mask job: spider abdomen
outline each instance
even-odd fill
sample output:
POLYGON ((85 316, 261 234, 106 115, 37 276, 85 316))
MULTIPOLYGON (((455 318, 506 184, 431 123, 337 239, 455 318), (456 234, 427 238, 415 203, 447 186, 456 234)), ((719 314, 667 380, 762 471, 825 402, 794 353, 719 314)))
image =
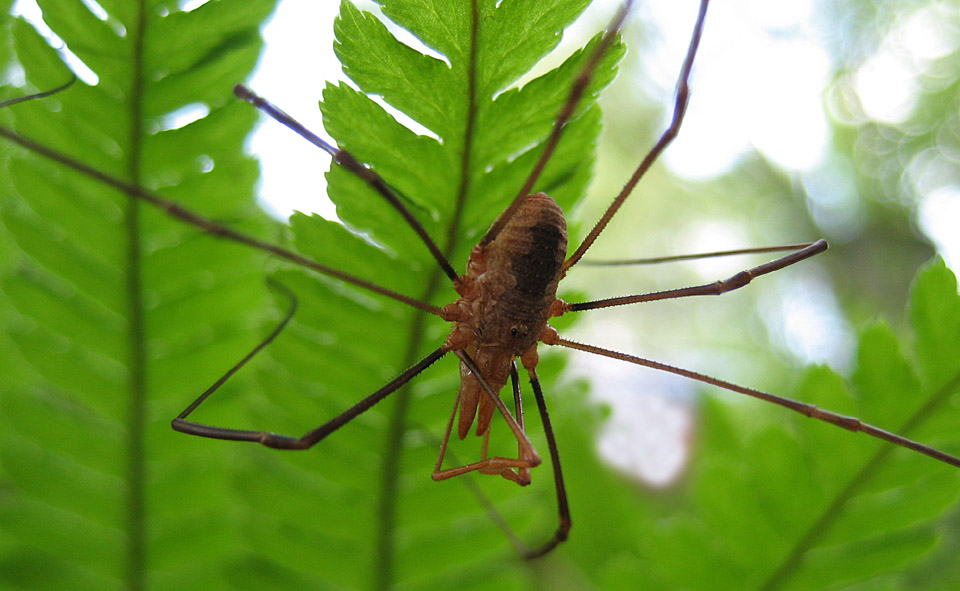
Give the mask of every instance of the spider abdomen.
POLYGON ((485 270, 476 278, 481 289, 474 321, 478 347, 502 347, 508 349, 515 355, 521 355, 535 343, 549 316, 550 308, 556 297, 556 292, 566 254, 567 238, 565 219, 562 211, 552 198, 542 192, 529 196, 517 213, 494 240, 484 248, 485 270))

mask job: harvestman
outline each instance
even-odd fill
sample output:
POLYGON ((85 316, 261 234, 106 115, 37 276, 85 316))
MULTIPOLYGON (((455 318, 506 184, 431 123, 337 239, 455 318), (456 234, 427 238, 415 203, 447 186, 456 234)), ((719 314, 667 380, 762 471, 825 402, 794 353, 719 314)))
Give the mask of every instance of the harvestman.
MULTIPOLYGON (((718 295, 743 287, 757 277, 777 271, 827 250, 826 241, 767 248, 741 250, 674 258, 782 251, 792 252, 770 262, 740 272, 725 280, 691 287, 571 304, 556 298, 557 285, 569 269, 578 263, 651 165, 677 134, 686 111, 691 70, 700 41, 709 0, 702 0, 679 78, 671 123, 579 247, 566 258, 567 235, 563 212, 545 193, 529 193, 552 154, 597 65, 617 35, 631 3, 626 1, 573 85, 537 163, 512 203, 495 221, 470 254, 465 275, 457 274, 443 253, 384 180, 344 150, 335 148, 244 86, 236 86, 235 93, 331 155, 334 161, 358 176, 386 199, 416 232, 461 296, 447 306, 435 307, 220 225, 139 187, 114 178, 0 126, 1 136, 165 210, 169 215, 221 237, 243 243, 453 322, 453 327, 444 343, 390 382, 339 415, 301 437, 210 426, 187 420, 192 411, 280 333, 297 308, 295 298, 288 314, 272 333, 173 420, 173 428, 184 433, 219 439, 256 442, 277 449, 307 449, 373 406, 451 351, 461 360, 461 381, 432 476, 437 481, 473 471, 502 476, 521 485, 530 484, 530 470, 542 461, 525 432, 516 358, 528 373, 542 421, 553 468, 560 523, 550 541, 523 553, 530 558, 544 555, 565 539, 572 525, 557 447, 537 373, 537 343, 570 348, 657 369, 767 401, 851 431, 860 431, 960 468, 960 459, 849 417, 690 371, 639 357, 565 339, 547 321, 567 313, 642 302, 703 295, 718 295), (475 421, 477 434, 484 437, 481 460, 463 466, 442 468, 447 445, 457 417, 457 436, 464 439, 475 421), (490 426, 495 410, 502 415, 518 443, 518 457, 487 456, 490 426), (510 376, 515 415, 498 395, 510 376)), ((5 107, 21 100, 45 97, 59 89, 0 104, 5 107)))

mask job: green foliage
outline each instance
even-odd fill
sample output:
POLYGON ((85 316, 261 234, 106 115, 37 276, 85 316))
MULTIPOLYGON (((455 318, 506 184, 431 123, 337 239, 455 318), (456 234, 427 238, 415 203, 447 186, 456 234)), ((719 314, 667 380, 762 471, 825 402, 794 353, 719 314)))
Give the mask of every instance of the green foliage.
MULTIPOLYGON (((3 435, 0 442, 4 479, 0 528, 10 543, 0 565, 0 584, 14 588, 91 589, 135 588, 145 581, 160 588, 196 577, 198 584, 222 585, 222 571, 195 565, 219 561, 236 543, 229 535, 232 513, 220 506, 229 495, 231 474, 224 456, 198 455, 192 442, 172 436, 168 420, 197 392, 258 339, 253 330, 265 302, 260 253, 209 238, 95 182, 3 142, 2 215, 5 240, 18 244, 5 252, 2 278, 5 370, 0 396, 3 435)), ((243 143, 257 115, 228 97, 233 84, 254 66, 261 46, 257 28, 273 8, 273 1, 253 1, 239 11, 214 2, 187 14, 159 4, 143 8, 143 29, 132 6, 104 4, 110 17, 102 22, 77 2, 40 2, 48 24, 101 79, 96 87, 80 83, 52 99, 23 103, 0 114, 19 131, 119 178, 159 190, 191 208, 215 217, 244 219, 247 231, 260 231, 266 218, 253 206, 257 164, 242 152, 243 143), (162 130, 159 122, 188 103, 208 104, 211 114, 186 128, 162 130)), ((69 77, 59 58, 26 21, 4 17, 2 39, 10 41, 28 87, 3 89, 9 97, 63 84, 69 77)))
MULTIPOLYGON (((428 479, 456 388, 457 360, 443 359, 402 390, 304 454, 188 437, 171 431, 168 421, 268 331, 288 303, 270 299, 263 281, 268 273, 296 292, 301 309, 281 338, 191 417, 204 423, 300 434, 341 411, 437 346, 447 326, 381 297, 265 259, 262 254, 209 237, 87 179, 3 142, 0 342, 0 587, 13 589, 220 588, 255 589, 404 588, 842 588, 864 584, 893 588, 950 588, 958 584, 956 569, 933 569, 956 543, 939 520, 960 492, 956 470, 851 433, 751 403, 730 407, 708 398, 697 455, 684 486, 668 495, 649 495, 601 463, 592 442, 602 419, 576 384, 545 383, 564 463, 575 525, 569 541, 545 560, 524 564, 478 500, 478 490, 528 543, 547 538, 556 521, 549 467, 538 468, 527 490, 497 478, 428 479)), ((260 49, 256 30, 273 2, 211 2, 189 13, 159 3, 146 9, 143 31, 127 5, 105 3, 107 22, 94 19, 79 3, 43 2, 49 24, 101 78, 95 88, 80 84, 56 97, 0 111, 0 122, 97 167, 259 236, 280 236, 306 255, 437 305, 455 297, 424 247, 372 190, 338 167, 328 173, 329 193, 345 226, 298 213, 278 232, 252 203, 257 169, 241 150, 255 116, 251 108, 229 98, 232 85, 248 73, 260 49), (210 114, 182 128, 161 130, 164 116, 194 102, 207 104, 210 114)), ((477 37, 471 37, 472 18, 457 2, 383 2, 383 12, 445 58, 427 57, 397 42, 378 20, 346 3, 336 23, 337 53, 357 87, 328 85, 321 104, 327 132, 396 188, 458 267, 479 235, 518 190, 585 55, 581 52, 521 88, 503 91, 553 47, 585 2, 482 2, 477 37), (378 95, 437 136, 416 136, 366 96, 378 95)), ((938 262, 919 274, 911 300, 912 345, 878 322, 863 330, 852 384, 823 367, 808 371, 796 396, 958 453, 956 400, 960 373, 960 301, 952 274, 938 262)), ((569 211, 586 186, 599 124, 598 108, 585 107, 572 124, 539 184, 569 211)), ((30 88, 50 88, 66 77, 57 57, 26 23, 13 18, 3 23, 30 88)), ((617 47, 600 68, 588 97, 610 81, 623 48, 617 47)), ((540 375, 557 376, 564 360, 546 354, 540 375)), ((453 449, 463 462, 479 453, 476 440, 453 449)), ((531 433, 541 432, 532 406, 527 412, 531 433)), ((508 444, 504 428, 494 438, 508 444)))
MULTIPOLYGON (((670 588, 715 588, 808 589, 842 588, 881 575, 893 588, 911 588, 904 573, 928 557, 944 532, 936 519, 960 499, 960 482, 955 468, 936 463, 925 457, 803 418, 787 421, 774 410, 759 418, 742 409, 734 411, 711 400, 707 403, 703 447, 711 452, 698 460, 689 485, 689 513, 662 515, 655 539, 650 540, 648 572, 670 588)), ((954 354, 942 355, 960 343, 959 302, 954 276, 939 261, 919 273, 911 300, 914 339, 912 348, 900 343, 887 325, 877 322, 861 330, 858 363, 851 385, 823 366, 807 371, 795 397, 840 412, 957 453, 957 417, 955 399, 960 389, 960 360, 954 354)), ((951 588, 944 581, 930 588, 951 588)))

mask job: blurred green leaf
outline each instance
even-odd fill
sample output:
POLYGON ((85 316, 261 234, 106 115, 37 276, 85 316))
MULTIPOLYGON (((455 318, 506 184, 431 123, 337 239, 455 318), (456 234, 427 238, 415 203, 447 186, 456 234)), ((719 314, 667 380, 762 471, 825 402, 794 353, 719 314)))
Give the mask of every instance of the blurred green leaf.
MULTIPOLYGON (((783 411, 724 406, 708 398, 702 446, 706 453, 697 459, 689 484, 689 500, 680 511, 673 507, 652 524, 657 534, 637 542, 648 584, 689 589, 737 588, 746 589, 835 589, 882 581, 898 589, 916 588, 903 583, 913 568, 921 572, 943 532, 937 521, 960 500, 960 477, 956 469, 918 454, 801 417, 785 417, 783 411)), ((796 398, 842 413, 957 453, 956 426, 949 433, 943 429, 945 417, 956 421, 956 405, 950 401, 960 392, 959 338, 955 330, 929 330, 954 325, 960 300, 953 275, 938 260, 919 273, 911 299, 915 345, 912 360, 903 354, 910 347, 899 342, 887 326, 878 322, 861 331, 858 364, 851 384, 823 366, 809 370, 797 390, 796 398), (919 378, 933 360, 951 358, 953 366, 931 384, 919 378)))
MULTIPOLYGON (((183 588, 183 581, 214 588, 227 584, 222 569, 207 567, 238 551, 236 538, 229 535, 236 512, 223 502, 231 496, 229 450, 205 456, 189 452, 197 447, 169 430, 170 417, 259 339, 255 330, 266 302, 260 253, 208 238, 91 180, 3 142, 0 184, 4 248, 2 297, 4 379, 0 384, 0 455, 2 491, 0 522, 7 545, 0 559, 0 587, 30 589, 183 588)), ((249 2, 229 20, 211 16, 223 7, 214 2, 186 14, 156 4, 133 11, 106 3, 107 19, 99 20, 82 3, 41 1, 45 21, 100 78, 96 87, 79 82, 57 96, 4 109, 0 116, 22 133, 131 183, 160 188, 192 209, 213 216, 246 218, 246 231, 262 232, 266 218, 253 206, 257 164, 242 153, 243 142, 257 116, 241 104, 225 100, 233 84, 252 68, 262 47, 257 28, 273 9, 273 0, 249 2), (209 116, 182 128, 161 130, 165 115, 198 101, 209 106, 209 116), (208 47, 226 36, 241 41, 212 54, 208 47), (192 91, 169 95, 167 88, 191 79, 192 91), (208 66, 201 76, 195 66, 202 61, 208 66)), ((4 16, 3 26, 26 85, 3 93, 12 97, 64 84, 69 74, 57 55, 26 20, 4 16)))

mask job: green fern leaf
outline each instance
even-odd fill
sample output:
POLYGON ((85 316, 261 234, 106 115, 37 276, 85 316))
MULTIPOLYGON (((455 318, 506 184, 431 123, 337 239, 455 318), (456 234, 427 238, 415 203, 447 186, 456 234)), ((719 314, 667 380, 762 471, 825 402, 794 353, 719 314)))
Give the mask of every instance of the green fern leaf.
MULTIPOLYGON (((337 54, 362 93, 345 84, 327 86, 321 106, 327 130, 341 146, 369 164, 397 190, 459 267, 477 238, 520 188, 589 49, 575 53, 560 67, 515 90, 503 90, 559 41, 557 33, 583 9, 583 1, 554 6, 546 19, 537 2, 495 8, 495 3, 480 3, 479 27, 473 33, 470 12, 453 14, 453 24, 404 12, 404 3, 383 3, 384 13, 442 54, 445 60, 420 54, 397 41, 378 20, 345 2, 335 25, 337 54), (437 136, 417 136, 368 97, 378 95, 437 136), (495 53, 522 44, 509 55, 519 63, 509 72, 490 66, 502 59, 495 53)), ((318 577, 340 584, 384 587, 392 581, 429 587, 463 577, 484 565, 510 560, 509 542, 482 510, 468 487, 454 481, 437 484, 428 479, 455 393, 458 361, 451 356, 419 376, 410 390, 401 390, 323 443, 321 455, 305 458, 262 454, 264 463, 281 463, 280 473, 310 475, 297 478, 303 487, 283 494, 312 498, 320 494, 312 482, 321 479, 330 483, 323 495, 337 501, 312 507, 310 521, 289 514, 273 538, 269 533, 253 569, 265 555, 296 579, 318 577), (286 538, 320 539, 349 550, 355 562, 344 568, 340 552, 321 557, 291 557, 286 538)), ((297 291, 303 311, 270 351, 278 366, 264 375, 270 400, 255 420, 268 416, 281 432, 303 432, 352 404, 437 346, 446 335, 447 325, 396 304, 355 292, 354 288, 308 277, 297 270, 280 272, 279 280, 297 291)), ((368 277, 395 290, 438 305, 455 299, 455 294, 418 238, 374 191, 341 168, 328 172, 328 193, 346 227, 311 216, 294 214, 291 223, 296 248, 319 261, 368 277)), ((591 162, 573 151, 594 145, 599 128, 597 108, 581 108, 539 185, 568 209, 583 192, 591 162)), ((509 520, 531 544, 548 537, 555 521, 550 478, 544 475, 534 492, 519 490, 505 481, 481 484, 509 520), (542 499, 542 510, 531 517, 504 503, 518 496, 542 499)), ((606 58, 589 91, 591 96, 612 78, 612 66, 623 52, 619 47, 606 58)), ((270 484, 251 473, 257 495, 270 495, 270 484)), ((522 573, 510 568, 500 574, 507 582, 522 573)), ((438 2, 427 13, 446 10, 448 3, 438 2)), ((480 454, 476 444, 459 453, 480 454)))
MULTIPOLYGON (((234 512, 220 503, 230 495, 229 450, 221 449, 205 456, 189 453, 194 443, 172 434, 168 422, 187 401, 258 339, 252 329, 266 301, 259 253, 209 238, 96 182, 5 143, 2 180, 4 240, 11 243, 3 262, 4 365, 14 368, 2 383, 0 453, 4 481, 0 526, 9 545, 0 565, 0 583, 3 587, 93 589, 183 587, 183 581, 217 588, 225 583, 222 568, 197 569, 238 551, 228 532, 234 512)), ((248 1, 240 11, 213 2, 190 12, 169 11, 161 5, 108 5, 105 19, 97 18, 82 2, 40 2, 46 23, 100 79, 95 87, 80 82, 52 99, 21 104, 0 114, 23 133, 116 177, 162 191, 193 209, 214 217, 244 219, 247 231, 262 232, 265 217, 253 206, 257 164, 242 153, 242 144, 257 116, 228 98, 232 85, 252 68, 260 51, 258 29, 274 2, 248 1), (179 129, 166 123, 170 115, 191 104, 206 104, 210 114, 179 129)), ((67 81, 68 71, 32 26, 20 19, 5 17, 3 25, 28 87, 5 90, 8 96, 56 86, 67 81)))
MULTIPOLYGON (((480 570, 515 561, 509 542, 478 505, 477 492, 455 480, 437 485, 428 477, 455 388, 456 362, 450 358, 307 454, 291 454, 183 436, 169 429, 169 420, 256 341, 264 300, 262 254, 208 237, 97 183, 20 151, 12 153, 5 176, 4 237, 17 243, 4 277, 4 316, 22 378, 4 385, 3 476, 10 492, 0 517, 8 547, 0 580, 11 587, 132 588, 384 587, 395 582, 431 586, 443 581, 476 582, 480 570)), ((559 34, 587 4, 582 0, 544 8, 537 2, 481 4, 476 30, 468 12, 452 11, 458 26, 421 15, 448 10, 446 1, 411 13, 404 3, 384 4, 384 12, 440 52, 446 61, 421 55, 400 43, 374 18, 345 3, 337 23, 338 53, 356 83, 427 127, 438 139, 414 135, 369 98, 345 85, 327 87, 323 107, 328 132, 395 186, 455 261, 463 261, 476 238, 519 189, 588 50, 577 52, 560 67, 515 90, 507 88, 559 42, 559 34)), ((255 28, 273 4, 245 4, 242 10, 214 1, 188 13, 148 7, 143 21, 119 7, 100 21, 80 5, 44 4, 46 22, 100 78, 98 86, 79 85, 51 99, 16 106, 16 129, 116 177, 146 186, 214 219, 243 220, 241 230, 264 235, 263 217, 251 206, 255 168, 239 148, 256 114, 248 106, 228 98, 231 84, 243 79, 259 49, 255 28), (169 117, 199 103, 210 113, 178 128, 169 117)), ((258 364, 231 382, 191 418, 208 423, 298 433, 314 427, 378 387, 444 338, 446 327, 394 303, 285 266, 274 275, 298 294, 301 313, 258 364)), ((347 227, 298 213, 291 221, 291 241, 304 253, 407 294, 440 304, 455 297, 453 290, 430 278, 436 264, 391 208, 355 178, 336 167, 329 174, 329 193, 347 227)), ((611 77, 623 48, 610 51, 539 185, 568 209, 585 188, 600 113, 589 104, 611 77)), ((548 536, 554 525, 551 479, 546 473, 531 493, 504 481, 481 485, 523 537, 548 536), (543 510, 531 517, 516 500, 518 493, 541 499, 543 510)), ((16 18, 16 52, 31 88, 49 88, 63 81, 67 72, 30 26, 16 18)), ((521 581, 524 571, 505 567, 498 577, 506 584, 521 581)), ((545 360, 545 376, 558 370, 558 360, 545 360)))

